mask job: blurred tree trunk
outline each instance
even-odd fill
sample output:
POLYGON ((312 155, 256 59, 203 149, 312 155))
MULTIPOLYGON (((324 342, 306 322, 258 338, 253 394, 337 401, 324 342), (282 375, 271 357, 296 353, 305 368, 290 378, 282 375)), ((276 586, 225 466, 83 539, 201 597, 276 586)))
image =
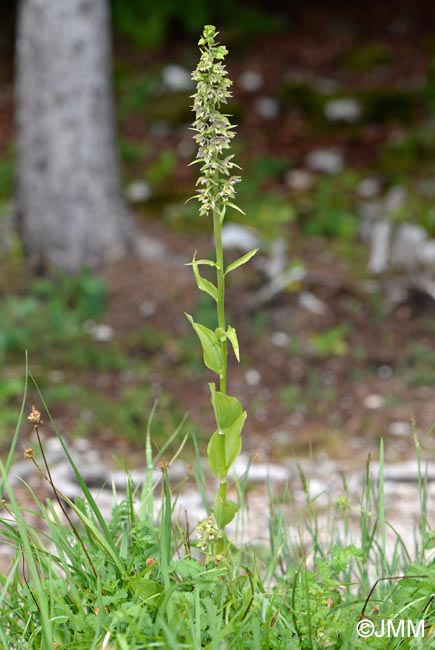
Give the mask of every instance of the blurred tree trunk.
POLYGON ((94 267, 109 259, 121 256, 128 250, 136 236, 134 224, 122 198, 115 144, 113 106, 111 82, 111 43, 107 0, 21 0, 18 19, 16 103, 17 107, 18 152, 17 205, 18 228, 30 263, 40 268, 61 267, 74 273, 84 264, 94 267))

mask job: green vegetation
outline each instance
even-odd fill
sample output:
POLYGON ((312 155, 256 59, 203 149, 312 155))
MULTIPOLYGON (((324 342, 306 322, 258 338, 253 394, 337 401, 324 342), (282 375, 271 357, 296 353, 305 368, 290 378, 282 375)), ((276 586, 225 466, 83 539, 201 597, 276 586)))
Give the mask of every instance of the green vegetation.
MULTIPOLYGON (((224 531, 234 518, 250 514, 247 477, 235 477, 238 504, 227 498, 227 476, 241 449, 241 432, 247 415, 238 399, 227 393, 227 360, 229 347, 239 361, 238 339, 225 311, 225 277, 252 259, 255 249, 225 266, 220 232, 228 209, 241 213, 234 201, 237 176, 230 176, 236 165, 228 154, 233 127, 219 109, 227 96, 230 83, 222 63, 227 49, 215 43, 216 29, 208 25, 200 41, 201 60, 193 76, 198 83, 194 103, 200 177, 196 185, 201 217, 213 222, 215 258, 195 259, 190 264, 198 288, 210 302, 200 302, 195 318, 187 316, 201 344, 205 366, 218 376, 218 385, 209 384, 216 429, 208 443, 208 465, 219 482, 213 505, 209 505, 205 476, 196 438, 192 440, 196 455, 194 474, 206 515, 192 530, 187 512, 187 526, 176 519, 177 495, 168 478, 170 446, 177 441, 180 452, 186 441, 182 425, 171 429, 172 406, 157 429, 168 434, 157 454, 152 454, 156 412, 149 387, 132 385, 120 390, 120 402, 67 384, 55 386, 49 399, 93 406, 99 428, 110 428, 132 437, 145 431, 146 478, 141 486, 128 479, 126 499, 116 503, 108 520, 101 512, 56 427, 45 399, 27 368, 21 412, 5 463, 0 462, 0 540, 12 549, 10 568, 0 575, 0 641, 5 650, 69 650, 141 650, 147 648, 226 650, 416 650, 425 646, 426 639, 375 635, 365 638, 357 634, 358 621, 382 630, 382 621, 408 619, 416 627, 422 622, 430 644, 435 623, 434 594, 433 534, 427 516, 427 480, 422 459, 422 443, 414 430, 418 472, 418 495, 413 552, 395 530, 389 528, 385 513, 384 448, 381 440, 377 477, 372 474, 370 458, 363 473, 360 499, 351 496, 345 481, 337 499, 325 493, 312 497, 309 478, 296 463, 304 504, 296 503, 294 485, 287 482, 277 497, 269 490, 269 539, 262 546, 237 546, 237 538, 229 539, 224 531), (20 432, 23 428, 30 397, 37 399, 43 413, 33 406, 28 417, 37 445, 24 448, 24 454, 53 496, 42 500, 29 484, 23 505, 9 477, 20 432), (61 493, 52 480, 40 432, 42 418, 57 437, 83 494, 73 501, 61 493), (161 468, 161 480, 154 484, 154 469, 161 468), (373 585, 374 576, 384 579, 373 585)), ((148 370, 126 355, 143 345, 151 354, 169 343, 164 332, 155 332, 149 324, 126 338, 120 348, 112 347, 106 329, 100 341, 91 338, 104 317, 107 292, 104 283, 85 271, 75 278, 61 273, 52 281, 36 280, 30 295, 6 296, 1 306, 1 360, 17 360, 26 348, 45 369, 57 369, 60 358, 79 368, 127 369, 137 377, 148 370)), ((354 241, 350 202, 356 179, 344 176, 317 183, 313 208, 314 234, 354 241)), ((340 325, 306 336, 316 362, 348 354, 351 329, 340 325)), ((334 388, 325 391, 315 369, 305 384, 287 386, 279 397, 296 411, 308 410, 322 390, 325 396, 323 416, 336 397, 334 388)), ((9 411, 22 382, 10 374, 0 386, 0 413, 9 411)), ((271 181, 285 171, 282 161, 269 159, 259 165, 259 176, 271 181)), ((163 153, 153 182, 164 181, 171 166, 163 153)), ((424 347, 409 349, 410 359, 434 363, 424 347)), ((267 335, 265 317, 261 314, 253 327, 267 335)), ((92 436, 95 422, 81 422, 82 432, 92 436)), ((159 412, 169 405, 164 397, 159 412)))
MULTIPOLYGON (((57 491, 43 460, 38 461, 37 450, 26 448, 25 454, 45 479, 54 496, 41 501, 32 493, 33 506, 20 506, 8 481, 8 471, 24 414, 22 410, 9 458, 1 468, 1 485, 5 490, 4 517, 0 518, 0 538, 15 550, 9 573, 0 575, 0 638, 3 648, 89 648, 138 649, 148 647, 174 648, 228 648, 244 650, 335 648, 387 649, 420 647, 420 639, 394 638, 358 638, 356 623, 365 617, 380 631, 383 619, 410 619, 416 627, 423 620, 428 638, 435 618, 431 602, 435 577, 433 566, 424 561, 425 552, 432 547, 433 539, 425 516, 427 495, 423 469, 420 478, 421 538, 416 536, 415 561, 397 533, 392 551, 387 554, 382 455, 379 479, 375 481, 367 464, 360 502, 353 504, 346 490, 322 512, 309 495, 309 480, 300 470, 300 478, 307 503, 297 512, 288 486, 278 500, 270 500, 270 546, 256 549, 225 546, 225 554, 216 555, 216 530, 210 517, 189 534, 175 519, 174 509, 177 497, 171 491, 165 462, 162 466, 161 490, 147 479, 142 487, 127 481, 127 498, 113 507, 112 517, 106 522, 64 445, 65 454, 84 493, 72 502, 57 491), (392 576, 378 585, 372 593, 372 575, 392 576), (350 533, 351 522, 359 521, 359 538, 350 533), (39 522, 37 527, 27 518, 31 512, 39 522), (304 526, 290 526, 288 521, 304 522, 304 526), (157 521, 152 514, 160 503, 157 521)), ((152 457, 149 422, 146 445, 148 470, 152 470, 162 456, 152 457)), ((34 407, 29 417, 39 440, 40 413, 34 407)), ((205 478, 198 463, 198 489, 202 491, 205 478)), ((416 443, 418 458, 421 464, 420 443, 416 443)))

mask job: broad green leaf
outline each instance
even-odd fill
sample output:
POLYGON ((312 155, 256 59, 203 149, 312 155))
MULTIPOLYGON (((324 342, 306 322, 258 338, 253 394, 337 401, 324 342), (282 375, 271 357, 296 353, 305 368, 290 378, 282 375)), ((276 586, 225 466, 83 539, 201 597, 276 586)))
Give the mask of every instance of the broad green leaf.
POLYGON ((218 429, 218 432, 223 432, 235 422, 239 418, 243 411, 242 405, 237 398, 229 396, 216 390, 214 384, 210 383, 209 385, 211 393, 211 400, 215 416, 218 429))
POLYGON ((225 275, 248 262, 257 252, 259 248, 257 248, 250 251, 230 264, 228 266, 225 272, 225 275))
POLYGON ((242 448, 241 433, 247 415, 244 411, 237 420, 229 427, 225 429, 223 434, 219 434, 216 430, 210 439, 207 450, 209 465, 217 477, 222 479, 226 477, 231 466, 240 453, 242 448), (222 456, 221 444, 222 437, 224 438, 225 460, 222 456))
POLYGON ((239 363, 240 361, 239 345, 236 331, 233 327, 229 326, 228 326, 226 334, 227 339, 229 340, 233 348, 234 353, 236 358, 239 363))
POLYGON ((204 365, 213 371, 220 377, 222 376, 221 355, 221 350, 220 345, 215 333, 208 328, 200 324, 194 322, 192 317, 186 313, 185 314, 197 334, 201 344, 203 351, 204 365))
POLYGON ((232 501, 224 501, 218 492, 215 497, 214 504, 214 512, 216 519, 219 528, 223 528, 232 521, 236 514, 239 508, 238 504, 232 501))
POLYGON ((137 595, 146 602, 152 604, 150 601, 154 602, 157 607, 157 598, 163 591, 163 586, 157 582, 153 580, 146 578, 142 578, 135 582, 132 586, 137 595))

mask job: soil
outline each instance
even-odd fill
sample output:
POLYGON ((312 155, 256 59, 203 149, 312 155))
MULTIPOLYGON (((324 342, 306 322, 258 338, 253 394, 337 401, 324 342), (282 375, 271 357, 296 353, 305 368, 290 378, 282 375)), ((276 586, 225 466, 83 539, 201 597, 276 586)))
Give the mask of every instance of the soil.
MULTIPOLYGON (((414 412, 419 433, 426 432, 435 421, 435 406, 431 381, 409 381, 409 373, 415 371, 410 346, 416 342, 430 350, 433 345, 435 303, 417 292, 406 291, 404 299, 391 305, 388 301, 392 286, 409 282, 406 277, 370 278, 364 270, 367 252, 362 246, 344 257, 323 239, 302 238, 295 225, 288 229, 292 257, 302 261, 308 271, 302 289, 315 295, 325 306, 324 315, 313 314, 300 304, 300 291, 282 292, 261 309, 251 309, 257 293, 265 281, 263 275, 243 269, 228 288, 228 311, 239 335, 243 363, 230 362, 230 390, 239 396, 250 415, 244 438, 244 451, 276 460, 288 455, 313 453, 360 464, 370 451, 376 457, 381 436, 387 438, 387 455, 393 460, 410 455, 414 442, 411 428, 398 436, 394 423, 409 423, 414 412), (338 351, 322 353, 313 346, 313 335, 346 325, 338 351), (285 348, 275 345, 273 333, 283 332, 289 337, 285 348)), ((373 3, 359 7, 339 3, 333 11, 329 3, 311 4, 299 14, 290 32, 261 38, 254 46, 239 51, 229 65, 229 74, 236 80, 246 68, 260 72, 265 81, 260 95, 275 96, 286 79, 332 79, 350 91, 382 86, 413 89, 427 74, 431 63, 431 23, 428 12, 435 13, 432 3, 395 4, 373 3), (392 64, 364 72, 353 71, 340 64, 347 51, 360 42, 381 41, 392 53, 392 64)), ((115 339, 137 330, 146 323, 164 334, 165 343, 157 351, 139 347, 134 353, 148 357, 158 378, 155 391, 170 392, 178 404, 204 429, 204 439, 211 427, 207 381, 213 379, 186 366, 178 340, 192 332, 182 313, 196 311, 197 292, 189 269, 174 263, 130 259, 111 265, 103 274, 111 290, 106 321, 114 330, 115 339), (145 300, 155 305, 155 312, 145 318, 140 308, 145 300)), ((265 121, 249 107, 256 95, 235 88, 235 98, 244 108, 245 119, 239 125, 240 136, 249 144, 243 164, 259 155, 287 157, 298 167, 311 149, 337 145, 343 149, 350 168, 368 168, 400 127, 394 124, 367 125, 355 134, 351 130, 314 132, 300 110, 283 110, 275 120, 265 121)), ((194 251, 206 256, 212 247, 209 235, 176 233, 153 216, 138 216, 141 229, 163 241, 172 255, 189 261, 194 251)), ((0 156, 12 140, 12 62, 10 42, 6 40, 7 57, 0 57, 0 156)), ((117 42, 117 53, 145 65, 185 56, 186 45, 178 42, 152 55, 131 51, 127 43, 117 42)), ((93 373, 81 379, 86 383, 106 386, 109 400, 116 392, 117 377, 93 373)), ((133 116, 124 129, 129 138, 152 138, 145 123, 133 116)), ((182 162, 177 173, 183 184, 194 180, 182 162)), ((169 134, 160 144, 169 146, 179 137, 169 134)), ((63 423, 68 429, 68 416, 63 423)))

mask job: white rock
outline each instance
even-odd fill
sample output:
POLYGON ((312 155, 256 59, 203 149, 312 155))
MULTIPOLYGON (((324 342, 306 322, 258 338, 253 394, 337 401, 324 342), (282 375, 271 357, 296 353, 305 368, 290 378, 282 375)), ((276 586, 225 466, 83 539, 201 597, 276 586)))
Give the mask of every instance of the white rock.
POLYGON ((245 378, 247 383, 251 386, 257 386, 260 382, 261 380, 261 376, 259 372, 255 369, 248 369, 245 374, 245 378))
POLYGON ((381 183, 377 178, 373 177, 368 177, 361 180, 357 188, 357 192, 360 197, 365 199, 369 199, 373 198, 379 194, 381 190, 381 183))
POLYGON ((239 77, 239 84, 243 90, 250 92, 256 92, 262 87, 263 83, 263 78, 261 74, 256 71, 252 70, 244 70, 239 77))
POLYGON ((233 248, 248 252, 254 248, 259 248, 259 239, 253 230, 244 226, 237 224, 228 223, 223 226, 222 231, 222 245, 224 249, 229 249, 233 248))
POLYGON ((239 477, 246 473, 249 467, 248 480, 252 482, 264 482, 271 481, 284 482, 290 478, 290 471, 287 467, 273 463, 264 463, 254 462, 249 465, 249 459, 245 454, 241 454, 235 461, 232 467, 234 474, 239 477))
POLYGON ((378 368, 378 376, 382 379, 383 379, 387 380, 393 377, 394 373, 393 369, 391 366, 387 365, 383 365, 378 368))
POLYGON ((279 106, 278 102, 274 99, 270 97, 260 97, 255 103, 255 108, 258 114, 265 119, 271 120, 277 117, 279 113, 279 106))
POLYGON ((152 191, 150 185, 146 182, 142 180, 135 180, 128 185, 126 189, 126 195, 128 200, 133 203, 146 202, 152 195, 152 191))
POLYGON ((324 113, 327 119, 334 122, 338 121, 352 123, 356 122, 360 119, 362 111, 360 102, 354 98, 343 98, 339 99, 333 99, 327 102, 324 109, 324 113))
MULTIPOLYGON (((393 464, 385 463, 384 468, 384 480, 402 483, 418 482, 419 470, 417 459, 395 463, 393 464)), ((435 481, 435 463, 423 462, 422 461, 420 471, 423 479, 427 477, 427 481, 435 481)), ((379 463, 372 463, 372 472, 375 477, 379 475, 379 463)))
POLYGON ((271 278, 284 271, 288 264, 288 245, 286 240, 282 238, 273 240, 268 246, 267 258, 262 260, 261 267, 268 277, 271 278))
POLYGON ((420 252, 424 243, 427 238, 427 233, 423 228, 415 224, 407 224, 402 225, 398 228, 393 242, 391 258, 393 265, 405 269, 412 270, 418 264, 420 252))
POLYGON ((171 127, 169 123, 163 120, 159 120, 151 124, 149 129, 151 134, 159 138, 164 138, 171 134, 171 127))
POLYGON ((162 71, 162 79, 167 89, 173 92, 182 92, 191 90, 194 85, 189 71, 181 66, 176 64, 167 64, 162 71))
POLYGON ((422 244, 420 248, 418 257, 420 262, 425 266, 432 269, 435 269, 435 240, 432 239, 427 241, 422 244))
POLYGON ((385 210, 389 215, 393 215, 400 211, 404 206, 406 201, 407 195, 406 189, 401 186, 394 186, 389 189, 386 195, 384 201, 384 206, 385 210))
POLYGON ((390 424, 389 429, 390 434, 398 437, 407 436, 411 435, 413 430, 411 425, 409 422, 397 421, 390 424))
POLYGON ((385 271, 388 267, 390 251, 390 245, 392 226, 390 220, 380 220, 373 224, 371 232, 371 247, 368 267, 370 271, 377 274, 385 271))
POLYGON ((188 160, 192 158, 195 152, 195 147, 194 143, 190 140, 182 140, 177 146, 177 153, 179 154, 180 158, 184 160, 188 160))
POLYGON ((287 430, 279 430, 272 433, 272 438, 275 443, 284 445, 289 443, 294 440, 294 437, 292 433, 287 430))
POLYGON ((314 182, 313 175, 309 171, 302 169, 294 169, 287 172, 285 176, 285 182, 287 187, 291 190, 297 192, 305 192, 310 190, 313 186, 314 182))
POLYGON ((385 399, 383 396, 375 394, 370 394, 365 397, 364 402, 364 406, 369 409, 372 410, 377 410, 381 408, 385 405, 385 399))
POLYGON ((314 171, 329 174, 331 175, 336 174, 342 171, 344 167, 344 161, 343 154, 337 149, 320 149, 311 151, 306 158, 306 164, 308 168, 314 171))
POLYGON ((300 293, 298 298, 298 302, 301 307, 314 314, 319 315, 324 315, 327 311, 327 305, 315 296, 312 292, 305 291, 300 293))
POLYGON ((90 321, 86 321, 83 325, 83 329, 96 341, 101 342, 107 342, 113 339, 114 335, 114 330, 110 325, 104 324, 97 324, 90 321))
POLYGON ((283 348, 287 347, 290 341, 290 337, 288 333, 281 331, 275 331, 277 332, 273 332, 270 338, 272 344, 278 347, 283 347, 283 348))
POLYGON ((156 309, 156 305, 153 301, 149 300, 144 300, 141 304, 139 308, 141 314, 147 317, 152 315, 155 313, 156 309))

